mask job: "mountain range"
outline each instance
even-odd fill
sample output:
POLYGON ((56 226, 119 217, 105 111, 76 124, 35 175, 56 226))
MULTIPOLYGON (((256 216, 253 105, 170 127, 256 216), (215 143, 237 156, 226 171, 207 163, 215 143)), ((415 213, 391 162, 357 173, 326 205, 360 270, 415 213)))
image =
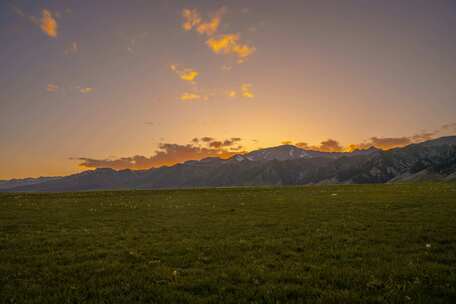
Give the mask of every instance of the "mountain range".
POLYGON ((349 152, 325 152, 305 150, 292 145, 285 145, 252 151, 246 154, 240 154, 228 159, 223 159, 212 157, 196 161, 192 160, 175 165, 138 171, 132 170, 122 170, 118 171, 108 168, 103 168, 61 177, 45 177, 0 181, 0 192, 54 192, 123 189, 147 189, 170 188, 251 186, 278 185, 391 183, 434 180, 441 181, 456 181, 456 136, 448 136, 385 151, 374 148, 349 152))

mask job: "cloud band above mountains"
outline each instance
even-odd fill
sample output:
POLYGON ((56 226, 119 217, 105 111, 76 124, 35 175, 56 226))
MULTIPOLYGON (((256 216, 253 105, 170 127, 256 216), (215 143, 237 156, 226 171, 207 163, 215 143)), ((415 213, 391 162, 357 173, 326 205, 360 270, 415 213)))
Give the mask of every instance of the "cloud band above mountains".
MULTIPOLYGON (((189 144, 163 143, 159 143, 159 149, 150 157, 139 155, 114 159, 97 159, 82 157, 73 158, 71 159, 81 161, 78 166, 89 169, 102 168, 110 168, 118 170, 129 169, 140 170, 172 165, 190 160, 200 160, 209 157, 216 157, 224 159, 229 158, 237 154, 243 154, 247 152, 243 143, 243 139, 238 137, 229 138, 220 140, 212 137, 194 137, 189 144)), ((413 143, 417 143, 432 139, 443 135, 456 134, 456 123, 451 123, 443 126, 435 131, 429 132, 422 132, 411 136, 395 137, 373 137, 361 143, 344 146, 334 139, 328 139, 323 141, 317 145, 311 145, 304 142, 300 142, 294 143, 290 141, 285 141, 281 144, 292 144, 302 149, 326 152, 336 152, 353 151, 359 149, 366 149, 373 147, 384 150, 405 146, 413 143)))
POLYGON ((200 138, 194 138, 190 144, 161 143, 158 149, 153 156, 148 157, 140 155, 136 155, 131 157, 124 157, 116 159, 97 159, 81 157, 71 159, 82 161, 79 165, 84 168, 110 168, 118 170, 129 169, 139 170, 175 164, 190 160, 199 160, 210 157, 228 158, 240 153, 245 153, 241 144, 242 138, 234 138, 219 140, 209 137, 204 137, 200 138))

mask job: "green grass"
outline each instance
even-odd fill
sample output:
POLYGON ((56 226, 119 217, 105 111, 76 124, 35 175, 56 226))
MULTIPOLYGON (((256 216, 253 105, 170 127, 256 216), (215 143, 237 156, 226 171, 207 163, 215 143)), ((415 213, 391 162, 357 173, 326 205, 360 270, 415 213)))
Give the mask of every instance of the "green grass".
POLYGON ((68 193, 64 194, 0 194, 0 303, 13 303, 237 303, 456 303, 456 184, 429 184, 321 186, 273 188, 257 188, 68 193))

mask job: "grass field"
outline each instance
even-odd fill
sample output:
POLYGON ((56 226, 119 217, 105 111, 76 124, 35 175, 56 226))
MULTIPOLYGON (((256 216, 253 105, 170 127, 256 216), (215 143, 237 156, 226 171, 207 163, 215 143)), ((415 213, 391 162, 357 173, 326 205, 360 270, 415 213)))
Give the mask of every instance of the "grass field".
POLYGON ((275 188, 257 188, 70 193, 64 194, 0 194, 0 302, 8 303, 236 303, 456 303, 456 184, 320 186, 275 188))

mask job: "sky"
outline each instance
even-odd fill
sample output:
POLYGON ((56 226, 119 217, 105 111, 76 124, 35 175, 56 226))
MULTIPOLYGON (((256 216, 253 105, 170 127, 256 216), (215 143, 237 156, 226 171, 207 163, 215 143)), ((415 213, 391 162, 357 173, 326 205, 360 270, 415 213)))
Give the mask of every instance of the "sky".
POLYGON ((451 0, 397 0, 391 1, 331 0, 235 0, 227 1, 117 0, 101 1, 59 0, 50 1, 0 0, 0 179, 66 175, 100 167, 143 169, 212 156, 226 157, 264 147, 293 144, 303 148, 327 151, 346 151, 373 146, 386 149, 456 133, 456 2, 451 0))

